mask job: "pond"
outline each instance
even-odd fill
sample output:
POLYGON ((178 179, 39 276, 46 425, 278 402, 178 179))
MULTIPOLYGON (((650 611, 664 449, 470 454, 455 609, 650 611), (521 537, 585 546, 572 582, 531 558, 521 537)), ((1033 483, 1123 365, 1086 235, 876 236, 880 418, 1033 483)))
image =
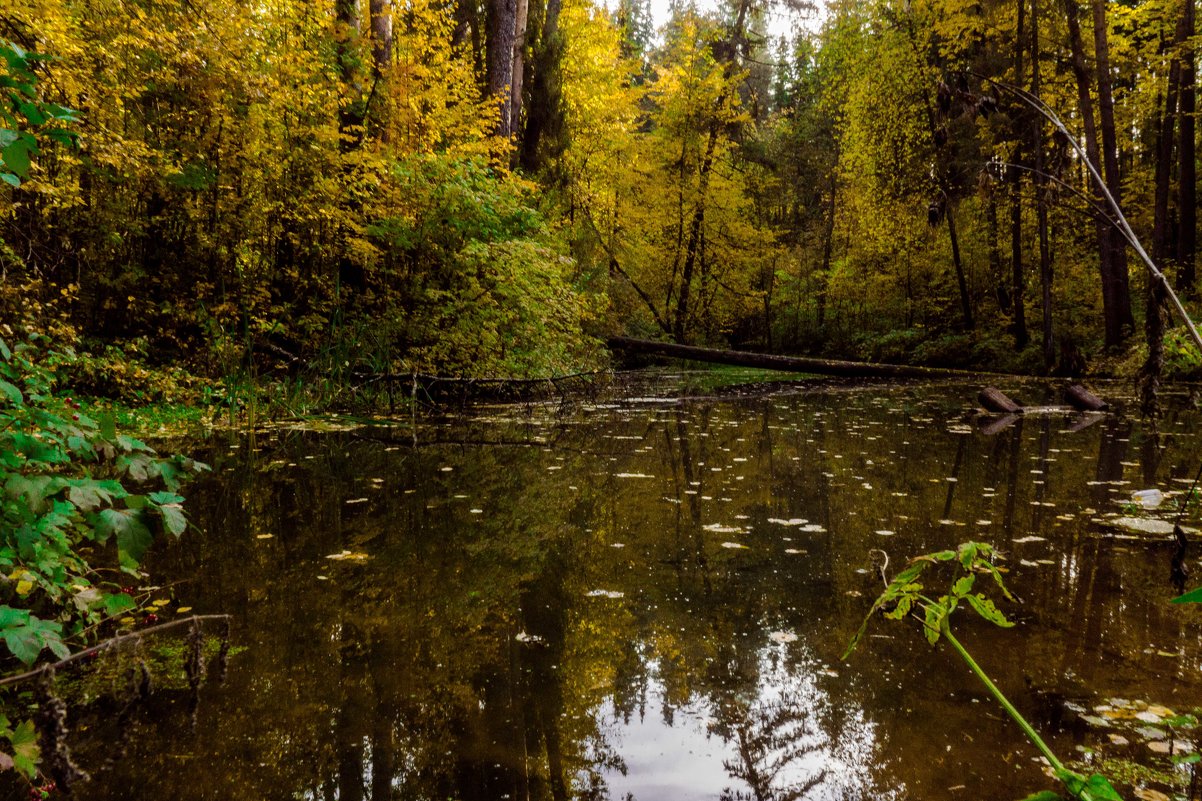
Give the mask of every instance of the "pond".
MULTIPOLYGON (((952 383, 848 385, 800 382, 680 394, 670 380, 615 397, 561 404, 489 407, 394 424, 215 435, 193 447, 215 470, 190 490, 188 505, 200 530, 155 553, 151 573, 196 612, 232 614, 234 649, 225 683, 207 682, 193 706, 188 691, 168 682, 136 710, 117 716, 101 699, 75 714, 73 741, 80 766, 94 774, 81 796, 98 799, 625 799, 677 801, 696 799, 1016 799, 1053 786, 1035 752, 948 647, 929 647, 918 626, 878 619, 849 662, 839 658, 879 590, 881 550, 894 573, 912 556, 976 538, 1001 548, 1017 603, 998 602, 1018 625, 1003 630, 958 611, 953 624, 962 641, 1063 757, 1122 771, 1124 792, 1166 792, 1179 778, 1166 751, 1193 748, 1189 733, 1166 734, 1162 719, 1201 706, 1202 622, 1198 608, 1169 605, 1171 540, 1115 527, 1114 518, 1156 515, 1132 508, 1131 492, 1152 487, 1184 497, 1202 459, 1198 413, 1181 397, 1155 433, 1125 415, 1038 414, 1005 425, 972 419, 976 386, 952 383)), ((1003 386, 1029 402, 1049 402, 1040 384, 1003 386)))

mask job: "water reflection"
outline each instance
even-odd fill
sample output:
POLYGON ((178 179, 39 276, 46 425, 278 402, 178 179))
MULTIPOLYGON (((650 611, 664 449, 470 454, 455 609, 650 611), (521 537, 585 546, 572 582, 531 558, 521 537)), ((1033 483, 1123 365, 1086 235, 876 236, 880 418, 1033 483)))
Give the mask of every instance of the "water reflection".
MULTIPOLYGON (((1114 694, 1184 708, 1197 703, 1201 654, 1197 611, 1167 606, 1170 541, 1122 540, 1098 519, 1140 487, 1179 489, 1193 477, 1199 455, 1192 413, 1169 419, 1157 437, 1114 415, 1083 428, 1075 417, 1042 414, 991 430, 975 424, 968 410, 975 388, 912 386, 807 392, 746 398, 600 404, 563 415, 537 409, 507 409, 401 430, 373 428, 337 433, 275 432, 252 441, 211 442, 215 474, 189 501, 204 531, 156 555, 155 574, 187 582, 177 590, 198 612, 232 613, 238 644, 226 686, 206 689, 195 730, 181 724, 186 697, 161 690, 132 737, 131 757, 96 773, 88 798, 147 798, 382 799, 902 799, 1017 798, 1048 785, 1030 750, 993 710, 961 663, 902 626, 879 626, 850 665, 837 658, 880 584, 868 554, 882 548, 897 568, 908 556, 976 537, 1008 550, 1021 626, 1006 632, 963 620, 963 638, 1003 687, 1046 728, 1061 753, 1108 742, 1072 711, 1114 694)), ((82 707, 79 752, 99 763, 105 750, 103 709, 82 707)))

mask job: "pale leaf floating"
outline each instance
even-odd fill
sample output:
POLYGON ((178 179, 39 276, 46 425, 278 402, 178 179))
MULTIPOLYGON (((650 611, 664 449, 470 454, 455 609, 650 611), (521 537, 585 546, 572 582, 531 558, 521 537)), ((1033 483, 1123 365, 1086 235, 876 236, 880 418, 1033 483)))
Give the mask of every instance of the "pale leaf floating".
POLYGON ((537 635, 533 635, 523 631, 514 636, 515 641, 523 643, 539 643, 543 642, 543 638, 537 635))
POLYGON ((1034 542, 1046 541, 1046 538, 1034 535, 1028 535, 1023 537, 1010 540, 1016 544, 1022 544, 1034 542))
POLYGON ((748 546, 740 543, 728 541, 722 543, 721 547, 729 549, 748 549, 748 546))
POLYGON ((777 643, 785 644, 797 641, 798 637, 795 633, 784 631, 775 631, 768 634, 769 639, 777 643))
POLYGON ((715 533, 739 533, 743 531, 743 529, 739 527, 726 525, 719 523, 714 523, 702 527, 704 530, 715 533))
POLYGON ((613 599, 624 598, 624 593, 620 591, 607 590, 601 589, 596 589, 585 593, 586 597, 601 597, 613 599))
POLYGON ((808 520, 801 518, 792 518, 788 519, 774 518, 769 518, 767 522, 783 526, 802 526, 808 523, 808 520))
POLYGON ((874 533, 880 536, 891 536, 895 535, 895 531, 882 529, 880 530, 876 530, 874 533))
POLYGON ((630 473, 624 472, 614 474, 615 478, 625 478, 639 479, 654 478, 655 476, 649 474, 639 473, 630 473))
POLYGON ((789 548, 785 549, 784 553, 792 555, 804 554, 808 553, 807 551, 802 549, 789 548))
POLYGON ((365 503, 369 501, 369 498, 365 497, 360 497, 362 498, 349 499, 344 502, 348 505, 353 504, 365 503))
POLYGON ((338 553, 327 555, 326 559, 337 561, 354 561, 359 562, 368 560, 370 555, 360 552, 353 552, 348 550, 344 550, 338 553))

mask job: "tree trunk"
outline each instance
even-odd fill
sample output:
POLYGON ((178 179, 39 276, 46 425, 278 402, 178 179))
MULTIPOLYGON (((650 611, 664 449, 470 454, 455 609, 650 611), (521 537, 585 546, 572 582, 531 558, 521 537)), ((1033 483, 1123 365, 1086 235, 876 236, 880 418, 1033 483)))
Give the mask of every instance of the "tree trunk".
POLYGON ((516 34, 517 0, 487 0, 487 31, 486 54, 487 86, 488 95, 499 103, 496 133, 507 140, 513 133, 511 126, 512 108, 510 93, 513 81, 513 57, 516 34))
POLYGON ((1197 219, 1195 121, 1196 101, 1196 62, 1192 42, 1195 29, 1195 0, 1185 0, 1182 23, 1184 45, 1181 54, 1181 75, 1179 97, 1179 156, 1178 199, 1179 229, 1176 255, 1179 263, 1178 288, 1186 296, 1193 296, 1196 291, 1195 259, 1197 247, 1197 219))
MULTIPOLYGON (((1108 38, 1108 23, 1106 13, 1107 0, 1092 0, 1098 93, 1098 108, 1101 128, 1102 166, 1107 187, 1117 204, 1121 207, 1122 199, 1121 177, 1119 169, 1117 140, 1108 38)), ((1129 273, 1127 263, 1126 240, 1116 225, 1112 224, 1110 230, 1112 268, 1116 283, 1115 304, 1124 330, 1134 331, 1135 324, 1131 304, 1129 273)))
POLYGON ((990 183, 986 204, 987 230, 988 240, 988 253, 991 277, 999 309, 1003 314, 1010 313, 1010 297, 1002 267, 1002 256, 998 241, 999 233, 999 228, 996 187, 990 183))
POLYGON ((854 377, 915 378, 961 377, 983 375, 981 372, 916 366, 870 363, 784 356, 689 346, 672 343, 613 336, 608 342, 609 347, 635 353, 651 354, 689 360, 783 371, 854 377))
MULTIPOLYGON (((1050 253, 1043 128, 1042 119, 1036 118, 1034 122, 1034 181, 1035 185, 1039 251, 1042 312, 1041 343, 1045 372, 1051 372, 1055 362, 1052 309, 1052 287, 1053 277, 1050 253)), ((1041 89, 1041 76, 1038 23, 1039 19, 1038 0, 1032 0, 1031 18, 1032 94, 1039 98, 1041 89)))
POLYGON ((820 281, 821 285, 818 290, 816 300, 816 318, 818 333, 821 334, 825 324, 827 289, 829 285, 829 272, 831 264, 835 226, 836 214, 837 184, 836 172, 833 168, 830 175, 830 196, 825 231, 820 281))
POLYGON ((555 157, 558 153, 562 128, 562 113, 560 89, 560 64, 564 44, 557 28, 562 0, 547 0, 542 27, 532 58, 533 66, 525 126, 522 137, 519 161, 524 170, 533 173, 542 166, 547 156, 555 157))
MULTIPOLYGON (((515 32, 512 56, 512 65, 511 69, 512 83, 510 93, 510 130, 515 133, 521 131, 522 102, 525 65, 525 54, 527 35, 527 24, 529 5, 527 0, 516 0, 515 32)), ((517 156, 515 151, 515 162, 517 156)))
MULTIPOLYGON (((1091 92, 1092 78, 1087 68, 1080 26, 1077 0, 1063 0, 1068 27, 1073 70, 1077 85, 1079 108, 1082 120, 1087 157, 1097 169, 1101 169, 1101 157, 1091 92)), ((1116 347, 1122 344, 1124 333, 1122 316, 1117 302, 1120 286, 1114 270, 1110 225, 1107 217, 1096 211, 1094 215, 1095 237, 1097 241, 1103 305, 1105 346, 1116 347)), ((1100 189, 1090 181, 1095 201, 1101 208, 1105 208, 1100 189)))
POLYGON ((362 125, 364 112, 360 97, 361 91, 357 84, 359 68, 359 39, 361 22, 357 0, 335 0, 335 45, 343 96, 339 111, 340 149, 345 151, 353 147, 356 139, 352 129, 362 125))
MULTIPOLYGON (((1165 92, 1163 112, 1158 133, 1154 179, 1154 221, 1151 254, 1152 261, 1163 269, 1174 245, 1169 228, 1169 203, 1177 105, 1177 91, 1180 80, 1180 62, 1175 56, 1171 59, 1168 79, 1165 92)), ((1148 356, 1141 370, 1140 381, 1141 408, 1145 416, 1154 417, 1159 412, 1157 394, 1163 370, 1164 353, 1163 348, 1164 322, 1162 312, 1166 297, 1163 285, 1149 273, 1147 287, 1147 307, 1145 313, 1145 334, 1148 350, 1148 356)), ((1184 19, 1178 24, 1174 45, 1183 42, 1184 19)))
POLYGON ((372 42, 373 74, 376 80, 380 80, 389 67, 392 58, 393 38, 393 24, 391 0, 370 0, 370 9, 372 42))
POLYGON ((973 330, 975 324, 969 292, 960 252, 958 234, 954 219, 953 207, 949 199, 946 216, 954 266, 960 299, 963 323, 965 330, 973 330))
MULTIPOLYGON (((1029 341, 1025 317, 1025 275, 1022 257, 1022 210, 1021 195, 1022 183, 1021 170, 1016 167, 1022 163, 1021 134, 1018 138, 1020 144, 1016 145, 1013 160, 1016 165, 1008 170, 1010 181, 1010 224, 1013 314, 1012 327, 1017 351, 1025 348, 1029 341)), ((1017 0, 1016 42, 1014 52, 1015 86, 1022 86, 1024 77, 1023 60, 1024 42, 1025 0, 1017 0)))

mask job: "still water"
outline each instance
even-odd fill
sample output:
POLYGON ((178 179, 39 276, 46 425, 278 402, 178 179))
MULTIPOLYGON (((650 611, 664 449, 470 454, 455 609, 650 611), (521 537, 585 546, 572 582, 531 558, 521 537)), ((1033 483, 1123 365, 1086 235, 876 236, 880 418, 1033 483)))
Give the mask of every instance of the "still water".
MULTIPOLYGON (((847 386, 796 382, 767 391, 654 388, 587 403, 479 408, 458 415, 331 431, 271 430, 252 437, 218 434, 191 446, 215 471, 190 489, 188 505, 199 530, 154 555, 152 574, 197 613, 230 613, 235 647, 225 684, 207 683, 190 718, 186 691, 162 689, 122 725, 128 754, 105 765, 113 721, 102 705, 79 714, 74 738, 79 761, 96 776, 78 793, 96 799, 440 799, 837 800, 871 799, 1015 799, 1053 787, 1035 753, 949 648, 928 646, 917 626, 877 619, 861 649, 846 663, 839 657, 880 588, 880 550, 894 573, 911 556, 977 538, 1002 548, 1018 604, 999 602, 1018 625, 1004 631, 959 611, 952 622, 962 641, 1064 758, 1123 765, 1123 792, 1172 791, 1168 751, 1191 746, 1189 733, 1163 734, 1155 720, 1202 706, 1202 609, 1169 605, 1172 544, 1164 535, 1130 535, 1112 525, 1135 489, 1186 493, 1202 458, 1198 413, 1180 398, 1155 434, 1129 416, 1038 414, 1004 426, 972 418, 976 386, 945 384, 847 386)), ((1003 386, 1029 403, 1049 402, 1040 384, 1003 386)))

